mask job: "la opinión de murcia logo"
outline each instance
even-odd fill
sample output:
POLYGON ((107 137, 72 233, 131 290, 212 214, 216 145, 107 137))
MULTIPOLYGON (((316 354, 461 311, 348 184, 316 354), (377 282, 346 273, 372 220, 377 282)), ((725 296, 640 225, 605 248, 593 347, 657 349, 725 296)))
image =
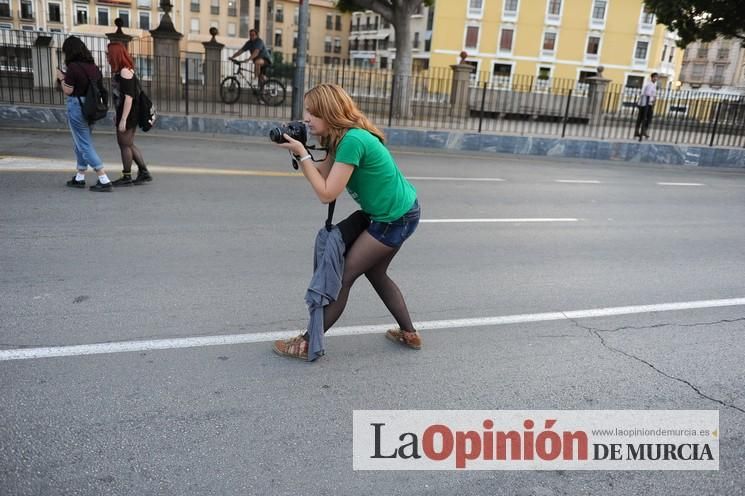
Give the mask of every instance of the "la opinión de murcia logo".
MULTIPOLYGON (((355 468, 368 469, 498 469, 507 465, 515 469, 531 468, 546 469, 560 465, 564 468, 589 469, 632 469, 631 464, 636 468, 653 469, 655 462, 664 469, 698 469, 689 465, 698 462, 710 462, 706 469, 718 469, 718 430, 700 429, 663 429, 654 423, 655 429, 608 429, 608 423, 603 424, 597 411, 589 411, 595 413, 587 424, 589 428, 561 428, 560 418, 523 418, 517 423, 513 415, 508 422, 482 417, 477 422, 465 422, 461 419, 453 422, 415 423, 417 428, 402 429, 402 421, 369 420, 363 425, 355 425, 355 444, 364 438, 365 450, 359 451, 355 445, 355 468), (518 425, 522 428, 508 428, 518 425)), ((576 418, 568 424, 577 427, 576 418)), ((719 413, 715 411, 717 426, 719 413)))

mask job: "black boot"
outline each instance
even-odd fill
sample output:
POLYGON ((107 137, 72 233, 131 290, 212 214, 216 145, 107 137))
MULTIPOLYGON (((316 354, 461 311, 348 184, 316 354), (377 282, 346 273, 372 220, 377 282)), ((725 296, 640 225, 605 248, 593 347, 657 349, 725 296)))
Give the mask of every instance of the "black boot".
POLYGON ((113 187, 121 187, 132 186, 133 182, 131 176, 131 172, 123 172, 121 177, 116 180, 112 181, 113 187))
POLYGON ((139 170, 137 176, 132 182, 132 184, 137 185, 141 185, 147 182, 151 182, 152 181, 152 177, 149 172, 148 170, 139 170))
POLYGON ((78 181, 74 176, 72 179, 66 182, 67 187, 80 188, 84 188, 85 186, 85 180, 78 181))
POLYGON ((90 192, 91 191, 98 192, 109 192, 113 191, 112 183, 110 182, 109 182, 105 184, 101 183, 99 179, 95 185, 89 187, 90 192))

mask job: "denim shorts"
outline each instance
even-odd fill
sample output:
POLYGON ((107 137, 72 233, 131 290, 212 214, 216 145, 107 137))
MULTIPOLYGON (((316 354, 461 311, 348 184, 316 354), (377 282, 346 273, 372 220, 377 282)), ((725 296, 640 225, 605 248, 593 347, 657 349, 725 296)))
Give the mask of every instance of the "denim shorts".
POLYGON ((389 223, 384 222, 372 221, 367 229, 368 233, 377 240, 389 247, 394 248, 399 248, 407 238, 411 236, 417 228, 420 217, 420 207, 417 199, 411 209, 401 217, 389 223))

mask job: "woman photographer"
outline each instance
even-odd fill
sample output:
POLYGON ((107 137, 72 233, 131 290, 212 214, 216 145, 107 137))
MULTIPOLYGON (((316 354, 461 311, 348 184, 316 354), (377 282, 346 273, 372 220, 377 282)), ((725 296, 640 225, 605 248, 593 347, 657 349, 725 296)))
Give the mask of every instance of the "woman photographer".
POLYGON ((97 183, 89 188, 92 192, 112 192, 111 182, 105 172, 103 163, 94 147, 91 130, 91 126, 84 115, 82 106, 85 99, 89 84, 97 84, 102 77, 101 72, 94 62, 92 54, 81 40, 74 36, 70 36, 64 42, 62 46, 66 71, 57 68, 56 76, 66 97, 66 109, 68 123, 73 139, 73 146, 77 161, 77 174, 65 184, 70 187, 77 188, 85 188, 85 173, 88 166, 94 169, 98 178, 97 183))
MULTIPOLYGON (((286 142, 278 145, 290 151, 296 158, 304 175, 322 203, 331 203, 346 189, 370 219, 370 224, 353 243, 345 255, 341 289, 336 300, 325 306, 323 311, 324 331, 328 330, 341 315, 346 305, 350 289, 357 278, 364 274, 399 325, 399 329, 387 331, 386 337, 413 349, 421 348, 421 339, 414 328, 404 299, 398 287, 387 275, 388 266, 404 242, 415 230, 419 221, 420 211, 415 188, 405 179, 385 145, 383 133, 369 121, 342 87, 332 84, 320 84, 306 93, 304 102, 305 112, 304 117, 309 133, 319 138, 321 145, 328 149, 328 157, 318 165, 314 164, 302 143, 285 134, 286 142)), ((291 339, 275 341, 273 350, 280 355, 303 359, 308 357, 308 337, 306 333, 291 339)))

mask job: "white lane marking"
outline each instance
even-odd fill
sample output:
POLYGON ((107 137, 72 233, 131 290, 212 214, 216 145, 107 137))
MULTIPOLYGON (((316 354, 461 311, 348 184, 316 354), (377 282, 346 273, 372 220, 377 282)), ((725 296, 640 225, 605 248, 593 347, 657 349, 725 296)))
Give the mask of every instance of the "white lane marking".
MULTIPOLYGON (((0 361, 19 360, 43 358, 143 351, 268 342, 293 337, 304 330, 287 331, 165 339, 115 342, 64 346, 12 349, 0 350, 0 361)), ((415 327, 420 330, 451 329, 456 328, 490 326, 521 323, 590 318, 658 312, 675 311, 733 306, 745 306, 745 298, 694 301, 633 306, 611 307, 594 309, 515 315, 416 322, 415 327)), ((333 336, 344 336, 383 333, 390 328, 390 324, 341 327, 334 328, 333 336)))
POLYGON ((499 178, 478 178, 456 177, 447 177, 425 176, 407 176, 407 179, 413 180, 430 181, 463 181, 486 182, 502 182, 506 180, 499 178))
POLYGON ((597 180, 555 180, 555 182, 560 183, 581 184, 600 184, 601 182, 597 180))
MULTIPOLYGON (((302 173, 281 171, 216 168, 188 167, 173 165, 151 165, 147 166, 152 171, 160 173, 206 175, 254 176, 277 177, 302 177, 302 173)), ((50 161, 46 159, 41 159, 17 157, 0 157, 0 171, 17 172, 40 170, 63 170, 74 171, 76 162, 66 161, 50 161)))
POLYGON ((461 219, 424 219, 420 220, 420 223, 529 223, 552 222, 577 222, 581 219, 575 218, 463 218, 461 219))
POLYGON ((662 186, 704 186, 704 184, 700 183, 685 183, 679 182, 681 183, 675 182, 658 182, 655 184, 662 186))

